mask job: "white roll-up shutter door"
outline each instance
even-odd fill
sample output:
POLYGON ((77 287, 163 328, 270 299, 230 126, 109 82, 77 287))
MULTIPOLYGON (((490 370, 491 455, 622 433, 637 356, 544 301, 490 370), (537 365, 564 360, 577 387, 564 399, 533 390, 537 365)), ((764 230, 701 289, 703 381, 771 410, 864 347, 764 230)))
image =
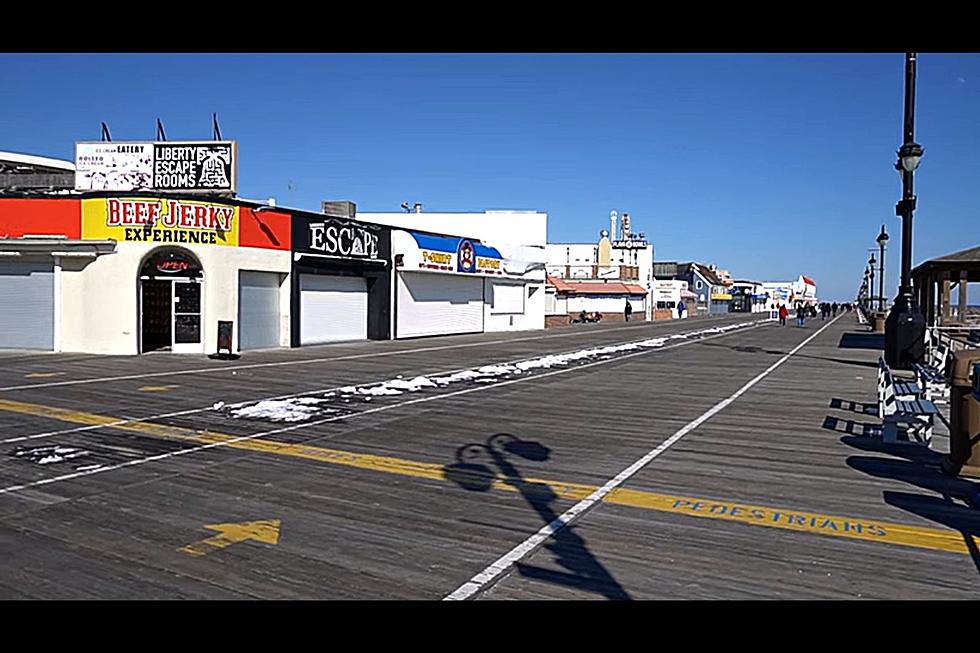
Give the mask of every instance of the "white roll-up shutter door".
POLYGON ((350 277, 315 275, 304 274, 300 276, 300 345, 305 345, 336 341, 367 339, 367 327, 368 297, 366 279, 359 277, 350 277))
POLYGON ((484 329, 483 277, 402 272, 398 276, 396 337, 401 338, 432 335, 469 333, 481 333, 484 329))
POLYGON ((490 299, 492 314, 523 314, 525 305, 524 301, 525 287, 524 283, 512 283, 493 281, 491 290, 492 296, 490 299))
POLYGON ((280 274, 272 272, 241 271, 239 282, 239 348, 242 350, 280 346, 280 274))
POLYGON ((15 348, 49 350, 54 349, 54 279, 53 262, 0 261, 0 348, 15 348))

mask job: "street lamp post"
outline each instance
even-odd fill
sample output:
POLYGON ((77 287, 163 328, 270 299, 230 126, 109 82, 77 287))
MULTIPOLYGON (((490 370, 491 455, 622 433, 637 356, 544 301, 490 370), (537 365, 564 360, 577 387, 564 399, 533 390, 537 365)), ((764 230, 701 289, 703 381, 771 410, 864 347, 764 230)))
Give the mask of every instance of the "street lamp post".
POLYGON ((879 305, 878 310, 883 313, 885 300, 884 293, 884 275, 885 253, 885 247, 889 237, 885 230, 884 223, 881 227, 881 231, 876 240, 879 246, 879 305))
POLYGON ((914 122, 916 67, 916 53, 908 52, 906 56, 905 75, 905 94, 903 144, 898 151, 898 161, 895 166, 902 176, 903 186, 903 196, 896 206, 896 214, 902 217, 902 252, 901 283, 898 294, 886 321, 885 334, 885 358, 889 366, 898 369, 910 369, 913 363, 922 361, 924 354, 925 321, 913 299, 911 285, 912 237, 912 221, 916 203, 913 184, 915 172, 923 154, 923 147, 914 141, 914 122))
POLYGON ((876 262, 873 251, 868 261, 869 271, 869 293, 870 303, 869 310, 873 312, 875 309, 874 303, 875 295, 875 286, 874 282, 875 274, 875 266, 876 262))

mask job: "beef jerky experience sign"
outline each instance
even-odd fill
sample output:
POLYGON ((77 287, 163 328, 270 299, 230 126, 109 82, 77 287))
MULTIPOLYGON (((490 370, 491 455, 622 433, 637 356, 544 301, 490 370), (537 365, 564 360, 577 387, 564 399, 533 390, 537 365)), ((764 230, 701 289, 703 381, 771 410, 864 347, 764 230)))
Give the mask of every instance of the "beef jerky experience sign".
POLYGON ((235 159, 236 151, 235 142, 154 142, 152 187, 157 190, 190 191, 234 191, 236 184, 235 173, 236 163, 235 159))

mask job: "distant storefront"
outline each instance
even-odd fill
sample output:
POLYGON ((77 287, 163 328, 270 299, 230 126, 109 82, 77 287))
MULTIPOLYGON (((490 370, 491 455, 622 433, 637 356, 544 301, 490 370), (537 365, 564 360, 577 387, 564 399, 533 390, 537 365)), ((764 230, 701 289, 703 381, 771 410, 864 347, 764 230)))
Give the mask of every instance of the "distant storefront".
POLYGON ((507 258, 497 249, 473 239, 438 235, 415 231, 393 230, 392 237, 396 274, 394 293, 394 338, 470 333, 518 328, 538 328, 543 319, 543 286, 528 264, 507 258))

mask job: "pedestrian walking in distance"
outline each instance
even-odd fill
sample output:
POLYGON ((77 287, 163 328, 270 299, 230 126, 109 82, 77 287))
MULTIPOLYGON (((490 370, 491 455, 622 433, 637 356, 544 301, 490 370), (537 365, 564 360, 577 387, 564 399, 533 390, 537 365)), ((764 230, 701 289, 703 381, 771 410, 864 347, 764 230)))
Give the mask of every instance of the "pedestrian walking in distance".
POLYGON ((807 309, 803 304, 800 304, 797 309, 797 323, 798 327, 805 327, 805 321, 806 317, 807 309))
POLYGON ((633 310, 631 304, 627 298, 624 313, 625 317, 625 321, 628 322, 633 310))
POLYGON ((779 320, 780 326, 785 326, 787 317, 789 312, 787 308, 784 304, 780 304, 778 311, 779 320))

